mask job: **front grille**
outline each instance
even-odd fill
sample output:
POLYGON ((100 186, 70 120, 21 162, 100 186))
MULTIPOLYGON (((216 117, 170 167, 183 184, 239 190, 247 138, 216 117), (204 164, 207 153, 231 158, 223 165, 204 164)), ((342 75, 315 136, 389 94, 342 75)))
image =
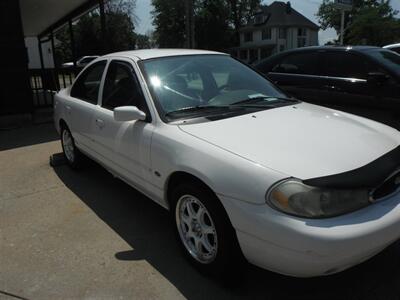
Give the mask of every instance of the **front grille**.
POLYGON ((400 189, 400 172, 397 172, 388 179, 381 185, 373 191, 372 196, 373 200, 378 200, 385 197, 390 195, 400 189))

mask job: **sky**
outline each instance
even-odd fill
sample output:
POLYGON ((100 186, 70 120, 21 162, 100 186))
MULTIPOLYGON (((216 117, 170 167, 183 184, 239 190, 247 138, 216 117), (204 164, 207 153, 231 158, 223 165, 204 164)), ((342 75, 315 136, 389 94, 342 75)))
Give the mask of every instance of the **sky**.
MULTIPOLYGON (((151 0, 137 0, 136 13, 138 19, 138 23, 136 27, 139 33, 145 33, 149 30, 153 30, 151 15, 150 13, 152 9, 151 0)), ((298 11, 311 20, 318 24, 317 19, 315 15, 317 13, 319 6, 322 2, 322 0, 291 0, 292 7, 298 11)), ((337 38, 335 30, 329 29, 325 31, 320 30, 319 37, 320 44, 322 45, 331 40, 337 38)), ((400 0, 391 0, 393 8, 400 11, 400 0)), ((269 4, 273 2, 273 0, 264 0, 262 4, 269 4)))

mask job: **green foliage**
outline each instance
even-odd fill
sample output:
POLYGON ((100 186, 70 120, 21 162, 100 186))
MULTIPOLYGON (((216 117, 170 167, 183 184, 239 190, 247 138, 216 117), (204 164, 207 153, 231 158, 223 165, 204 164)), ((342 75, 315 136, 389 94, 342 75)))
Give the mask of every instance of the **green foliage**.
POLYGON ((155 27, 155 37, 160 48, 177 47, 183 47, 185 39, 185 24, 184 20, 185 8, 185 4, 183 0, 152 0, 153 9, 152 13, 153 19, 153 24, 155 27))
POLYGON ((391 10, 384 5, 381 7, 367 7, 360 10, 357 16, 349 26, 347 34, 345 35, 347 43, 352 44, 367 44, 371 45, 382 46, 396 42, 398 42, 400 38, 400 21, 395 19, 391 13, 387 13, 391 10))
POLYGON ((214 50, 223 50, 229 48, 230 46, 233 31, 230 26, 229 21, 229 8, 225 5, 224 0, 206 0, 199 2, 196 8, 195 25, 195 33, 196 47, 198 48, 214 50))
MULTIPOLYGON (((98 55, 106 53, 134 49, 136 44, 136 35, 134 32, 134 10, 136 1, 130 0, 112 0, 106 2, 105 9, 105 13, 106 29, 104 43, 101 28, 101 23, 99 10, 95 10, 81 17, 77 22, 73 24, 73 32, 75 43, 75 53, 77 58, 87 55, 98 55)), ((57 44, 56 45, 56 63, 59 65, 67 61, 72 61, 72 53, 70 35, 68 26, 64 26, 61 30, 56 33, 57 44)))
MULTIPOLYGON (((354 0, 353 10, 346 13, 345 24, 346 30, 344 40, 346 44, 364 44, 381 46, 395 41, 400 39, 399 27, 400 21, 394 17, 399 13, 393 9, 390 4, 390 0, 354 0)), ((321 5, 317 14, 321 29, 334 28, 340 35, 341 12, 334 5, 334 0, 324 0, 321 5)))
MULTIPOLYGON (((242 25, 245 24, 260 4, 262 0, 194 0, 195 40, 196 44, 196 48, 219 50, 224 50, 230 47, 239 45, 239 30, 242 25)), ((160 47, 183 47, 185 40, 185 1, 181 0, 151 0, 154 8, 152 12, 155 29, 155 37, 160 47)))
POLYGON ((139 49, 147 49, 154 48, 157 46, 153 36, 153 32, 150 31, 145 34, 136 34, 136 48, 139 49))
POLYGON ((240 36, 239 30, 241 26, 248 22, 250 18, 261 4, 261 0, 226 0, 227 6, 230 10, 229 19, 232 26, 234 30, 233 45, 238 45, 240 36))

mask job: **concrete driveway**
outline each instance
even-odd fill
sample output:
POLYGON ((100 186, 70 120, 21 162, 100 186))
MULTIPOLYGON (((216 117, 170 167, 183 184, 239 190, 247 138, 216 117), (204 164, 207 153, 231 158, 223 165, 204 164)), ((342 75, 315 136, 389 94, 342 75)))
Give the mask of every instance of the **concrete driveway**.
POLYGON ((57 135, 51 124, 0 132, 0 299, 177 299, 181 298, 198 299, 231 299, 240 298, 263 299, 370 299, 400 300, 400 246, 398 242, 366 263, 337 275, 313 279, 296 279, 278 275, 250 266, 241 274, 234 274, 239 279, 233 284, 221 280, 206 278, 199 274, 183 259, 175 240, 167 212, 144 196, 109 174, 95 163, 88 163, 80 172, 74 172, 64 165, 53 168, 49 165, 49 156, 61 151, 57 135))

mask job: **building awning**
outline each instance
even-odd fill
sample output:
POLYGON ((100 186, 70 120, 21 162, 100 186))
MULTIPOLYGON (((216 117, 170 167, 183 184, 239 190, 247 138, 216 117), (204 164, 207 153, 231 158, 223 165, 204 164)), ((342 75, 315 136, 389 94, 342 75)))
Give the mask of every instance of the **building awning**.
POLYGON ((92 9, 99 4, 99 0, 19 0, 24 33, 25 36, 38 36, 49 33, 52 29, 56 29, 68 21, 68 19, 75 18, 92 9))

